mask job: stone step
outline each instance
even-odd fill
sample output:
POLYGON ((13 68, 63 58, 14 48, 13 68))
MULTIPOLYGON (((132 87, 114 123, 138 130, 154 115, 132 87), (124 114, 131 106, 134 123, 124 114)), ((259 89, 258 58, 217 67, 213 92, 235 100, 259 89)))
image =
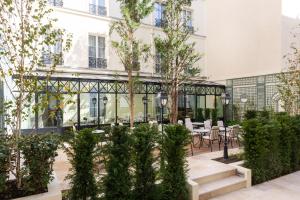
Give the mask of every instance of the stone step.
POLYGON ((217 168, 211 168, 202 170, 198 172, 194 172, 193 174, 195 175, 197 174, 192 180, 199 184, 204 184, 219 180, 236 175, 237 174, 237 170, 235 168, 231 167, 223 167, 222 165, 222 167, 215 169, 217 168))
POLYGON ((246 181, 244 178, 244 177, 239 176, 235 175, 226 178, 211 182, 199 185, 198 192, 199 190, 199 200, 205 200, 218 196, 231 192, 241 189, 246 187, 246 181))

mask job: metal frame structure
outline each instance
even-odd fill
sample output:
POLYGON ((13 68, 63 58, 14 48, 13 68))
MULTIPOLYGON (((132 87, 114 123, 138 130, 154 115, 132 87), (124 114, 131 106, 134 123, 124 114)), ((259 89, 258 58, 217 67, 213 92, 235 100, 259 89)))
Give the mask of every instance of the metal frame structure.
POLYGON ((274 98, 278 93, 278 85, 281 84, 278 78, 278 73, 274 74, 271 74, 258 76, 239 78, 227 80, 226 85, 226 91, 230 94, 231 98, 231 103, 229 107, 229 111, 227 114, 232 120, 234 117, 234 109, 241 106, 240 99, 242 95, 247 95, 248 99, 247 106, 248 109, 258 110, 271 109, 275 111, 278 103, 274 98))
MULTIPOLYGON (((92 79, 77 78, 57 77, 53 77, 49 80, 43 77, 39 77, 38 82, 45 90, 43 91, 37 91, 35 95, 35 102, 37 105, 39 100, 39 96, 46 93, 57 94, 70 94, 76 95, 77 113, 77 123, 76 121, 77 129, 81 129, 82 127, 80 123, 81 119, 80 107, 80 103, 81 99, 80 94, 87 93, 92 93, 97 94, 99 100, 101 94, 111 94, 115 95, 115 120, 117 123, 118 115, 118 109, 117 107, 118 95, 123 94, 128 94, 127 84, 127 80, 120 80, 116 79, 114 80, 92 79)), ((186 95, 190 95, 205 96, 209 95, 220 96, 225 90, 225 86, 213 82, 203 81, 197 81, 193 84, 185 84, 180 87, 180 93, 184 95, 184 100, 186 100, 186 95)), ((143 80, 136 86, 135 90, 135 94, 142 94, 148 98, 148 95, 153 94, 157 94, 164 89, 162 84, 156 79, 146 79, 148 80, 143 80)), ((45 129, 39 127, 39 113, 35 112, 35 130, 40 132, 40 129, 45 129)), ((100 124, 100 105, 98 102, 97 122, 96 126, 101 126, 105 124, 100 124)), ((149 113, 144 114, 146 117, 149 113)), ((147 113, 149 109, 145 109, 147 113)), ((214 104, 216 108, 216 101, 214 104)), ((186 109, 186 102, 185 104, 185 111, 186 109)), ((196 101, 196 107, 197 105, 197 99, 196 101)), ((206 107, 206 101, 205 103, 205 109, 206 107)), ((26 131, 30 131, 29 129, 26 131)))

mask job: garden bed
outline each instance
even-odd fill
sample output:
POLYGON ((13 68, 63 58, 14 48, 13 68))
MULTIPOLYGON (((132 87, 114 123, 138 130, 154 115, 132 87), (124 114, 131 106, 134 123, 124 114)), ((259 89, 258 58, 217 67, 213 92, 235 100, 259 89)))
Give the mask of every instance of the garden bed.
POLYGON ((232 155, 231 157, 230 155, 228 159, 224 159, 224 157, 221 157, 213 159, 213 160, 226 164, 234 163, 237 162, 242 161, 242 158, 240 156, 236 155, 232 155))
POLYGON ((23 189, 25 188, 18 189, 17 187, 16 180, 11 180, 6 183, 7 190, 5 192, 1 193, 0 194, 0 198, 1 200, 5 200, 17 198, 29 196, 33 195, 40 194, 48 192, 48 188, 44 188, 43 190, 34 191, 30 191, 23 189))

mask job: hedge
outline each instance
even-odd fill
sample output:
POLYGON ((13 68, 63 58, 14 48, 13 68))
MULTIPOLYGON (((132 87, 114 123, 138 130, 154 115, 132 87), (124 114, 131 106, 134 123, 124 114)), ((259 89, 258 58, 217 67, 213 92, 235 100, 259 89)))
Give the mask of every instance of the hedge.
POLYGON ((255 184, 261 183, 298 170, 300 167, 300 116, 292 117, 284 113, 280 113, 273 116, 269 113, 265 111, 257 113, 252 111, 247 117, 248 119, 244 121, 243 125, 245 133, 244 136, 245 164, 246 167, 251 169, 253 182, 255 184))

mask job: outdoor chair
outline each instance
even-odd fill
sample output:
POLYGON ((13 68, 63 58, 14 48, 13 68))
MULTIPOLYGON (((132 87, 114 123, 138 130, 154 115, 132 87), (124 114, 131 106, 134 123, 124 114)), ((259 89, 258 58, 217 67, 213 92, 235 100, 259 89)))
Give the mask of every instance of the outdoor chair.
MULTIPOLYGON (((199 143, 201 140, 201 134, 199 129, 194 129, 191 121, 190 118, 186 118, 185 120, 185 124, 186 128, 190 131, 192 139, 192 144, 191 148, 192 150, 195 145, 194 139, 195 137, 199 137, 199 143)), ((200 144, 199 147, 200 149, 200 144)))
POLYGON ((217 126, 220 127, 224 127, 224 125, 223 121, 219 121, 221 120, 217 121, 217 126))
POLYGON ((215 140, 216 141, 217 141, 219 145, 219 151, 220 149, 220 141, 221 143, 219 133, 219 127, 217 126, 213 126, 210 132, 209 131, 209 135, 205 136, 202 137, 202 142, 208 141, 208 145, 210 146, 211 150, 212 153, 213 148, 212 146, 215 140))
POLYGON ((236 141, 239 146, 240 146, 239 135, 240 130, 239 125, 235 125, 231 128, 233 129, 230 129, 228 136, 228 140, 230 141, 231 145, 232 148, 233 146, 233 141, 236 141))
POLYGON ((212 130, 211 129, 211 124, 210 120, 206 120, 205 122, 204 120, 204 129, 212 130))

